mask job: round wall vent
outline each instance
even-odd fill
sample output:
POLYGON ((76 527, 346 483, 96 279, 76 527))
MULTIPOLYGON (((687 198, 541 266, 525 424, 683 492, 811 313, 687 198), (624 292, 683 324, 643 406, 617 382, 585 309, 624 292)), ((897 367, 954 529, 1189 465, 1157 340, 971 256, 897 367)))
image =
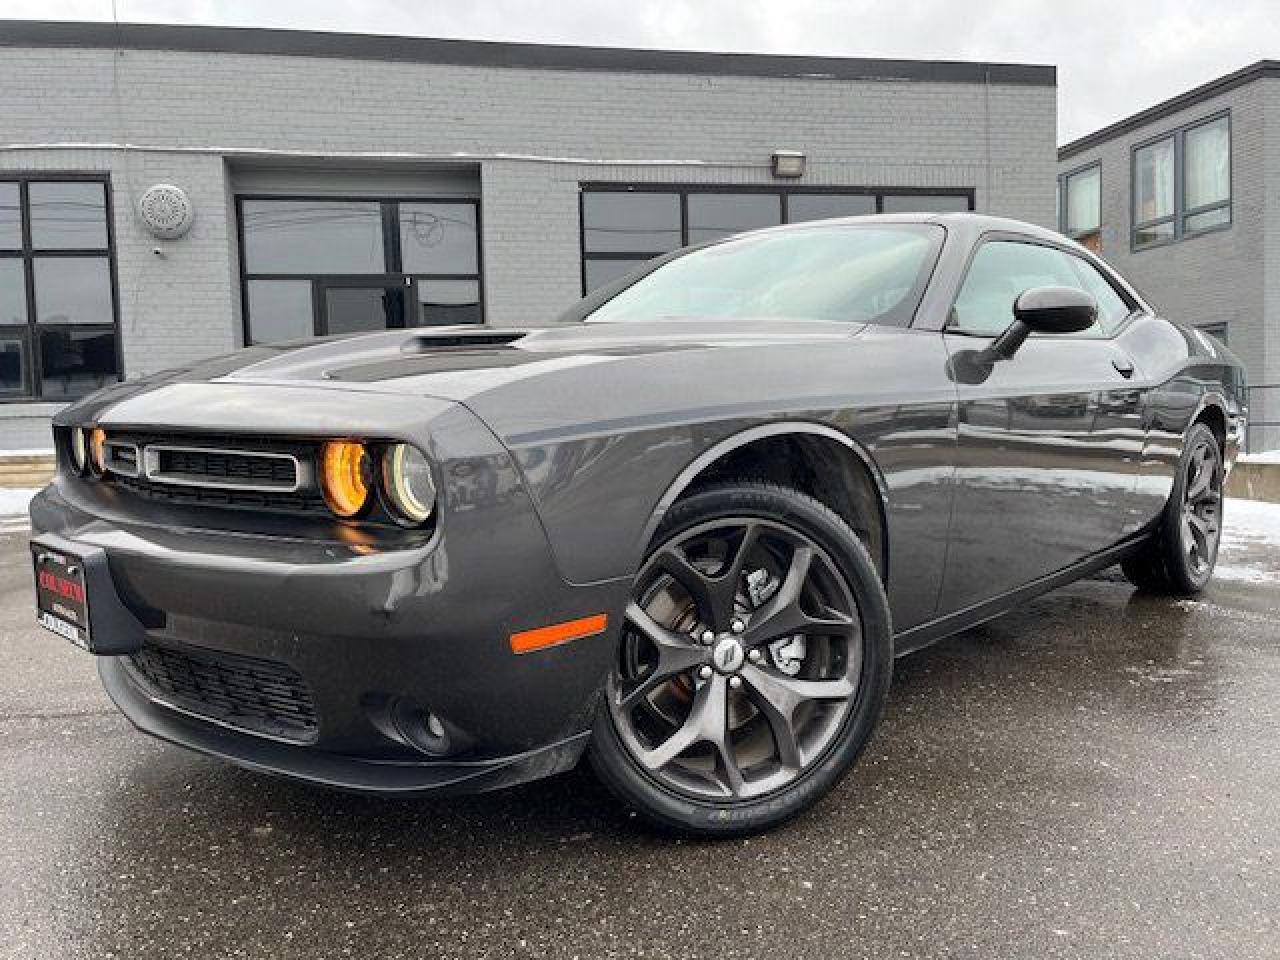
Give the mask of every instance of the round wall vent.
POLYGON ((190 228, 194 218, 194 207, 186 192, 180 187, 168 184, 155 184, 144 192, 139 203, 140 216, 153 236, 162 239, 177 239, 186 234, 190 228))

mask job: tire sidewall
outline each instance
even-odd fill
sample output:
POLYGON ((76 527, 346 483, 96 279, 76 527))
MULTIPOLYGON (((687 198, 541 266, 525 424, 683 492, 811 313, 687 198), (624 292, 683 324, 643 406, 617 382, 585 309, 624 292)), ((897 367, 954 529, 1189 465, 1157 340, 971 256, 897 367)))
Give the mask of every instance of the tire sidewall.
POLYGON ((1180 593, 1199 593, 1212 577, 1217 561, 1225 502, 1225 495, 1219 507, 1219 542, 1215 545, 1213 561, 1201 576, 1197 576, 1191 568, 1183 545, 1181 528, 1183 503, 1188 481, 1188 469, 1192 452, 1202 441, 1208 440, 1215 455, 1215 469, 1221 474, 1223 470, 1222 452, 1216 436, 1208 426, 1197 422, 1187 434, 1161 532, 1163 542, 1165 567, 1172 585, 1180 593))
POLYGON ((892 634, 888 605, 875 565, 854 533, 832 510, 803 494, 769 484, 742 482, 710 487, 675 503, 653 538, 653 549, 695 525, 731 517, 756 517, 793 526, 827 552, 853 595, 862 627, 863 659, 858 694, 838 734, 824 757, 797 780, 773 794, 743 803, 720 803, 690 799, 674 792, 641 770, 619 738, 608 705, 602 702, 593 730, 590 750, 591 762, 604 781, 652 821, 675 831, 706 836, 733 836, 762 830, 795 816, 831 789, 864 749, 883 712, 892 675, 892 634))

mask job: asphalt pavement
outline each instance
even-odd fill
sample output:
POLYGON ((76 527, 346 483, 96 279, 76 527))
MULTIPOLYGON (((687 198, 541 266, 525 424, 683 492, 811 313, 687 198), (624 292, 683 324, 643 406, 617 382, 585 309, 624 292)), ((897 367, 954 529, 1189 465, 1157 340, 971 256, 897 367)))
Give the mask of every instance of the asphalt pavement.
POLYGON ((248 773, 145 738, 115 713, 97 683, 93 659, 32 624, 30 572, 23 532, 0 533, 0 954, 28 958, 214 958, 703 957, 1280 958, 1280 538, 1238 534, 1223 551, 1224 574, 1195 602, 1143 596, 1113 575, 1074 585, 899 663, 886 720, 859 767, 809 815, 766 836, 725 843, 678 843, 649 833, 583 770, 499 794, 445 801, 378 800, 331 793, 248 773))

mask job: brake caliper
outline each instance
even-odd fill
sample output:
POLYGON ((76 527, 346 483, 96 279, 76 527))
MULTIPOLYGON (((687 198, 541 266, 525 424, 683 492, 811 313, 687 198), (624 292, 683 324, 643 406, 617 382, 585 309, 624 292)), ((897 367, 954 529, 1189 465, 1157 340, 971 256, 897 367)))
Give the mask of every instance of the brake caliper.
POLYGON ((797 676, 800 672, 807 650, 805 638, 801 633, 792 636, 780 638, 769 643, 768 648, 775 666, 782 673, 788 676, 797 676))

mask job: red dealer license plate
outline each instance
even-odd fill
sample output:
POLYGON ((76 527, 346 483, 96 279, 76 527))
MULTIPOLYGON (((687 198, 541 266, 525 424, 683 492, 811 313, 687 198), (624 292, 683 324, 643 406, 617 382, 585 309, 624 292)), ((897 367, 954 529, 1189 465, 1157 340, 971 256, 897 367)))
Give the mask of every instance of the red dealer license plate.
POLYGON ((91 650, 91 643, 84 566, 80 559, 64 552, 52 550, 37 543, 31 543, 36 584, 37 620, 41 625, 85 650, 91 650))

